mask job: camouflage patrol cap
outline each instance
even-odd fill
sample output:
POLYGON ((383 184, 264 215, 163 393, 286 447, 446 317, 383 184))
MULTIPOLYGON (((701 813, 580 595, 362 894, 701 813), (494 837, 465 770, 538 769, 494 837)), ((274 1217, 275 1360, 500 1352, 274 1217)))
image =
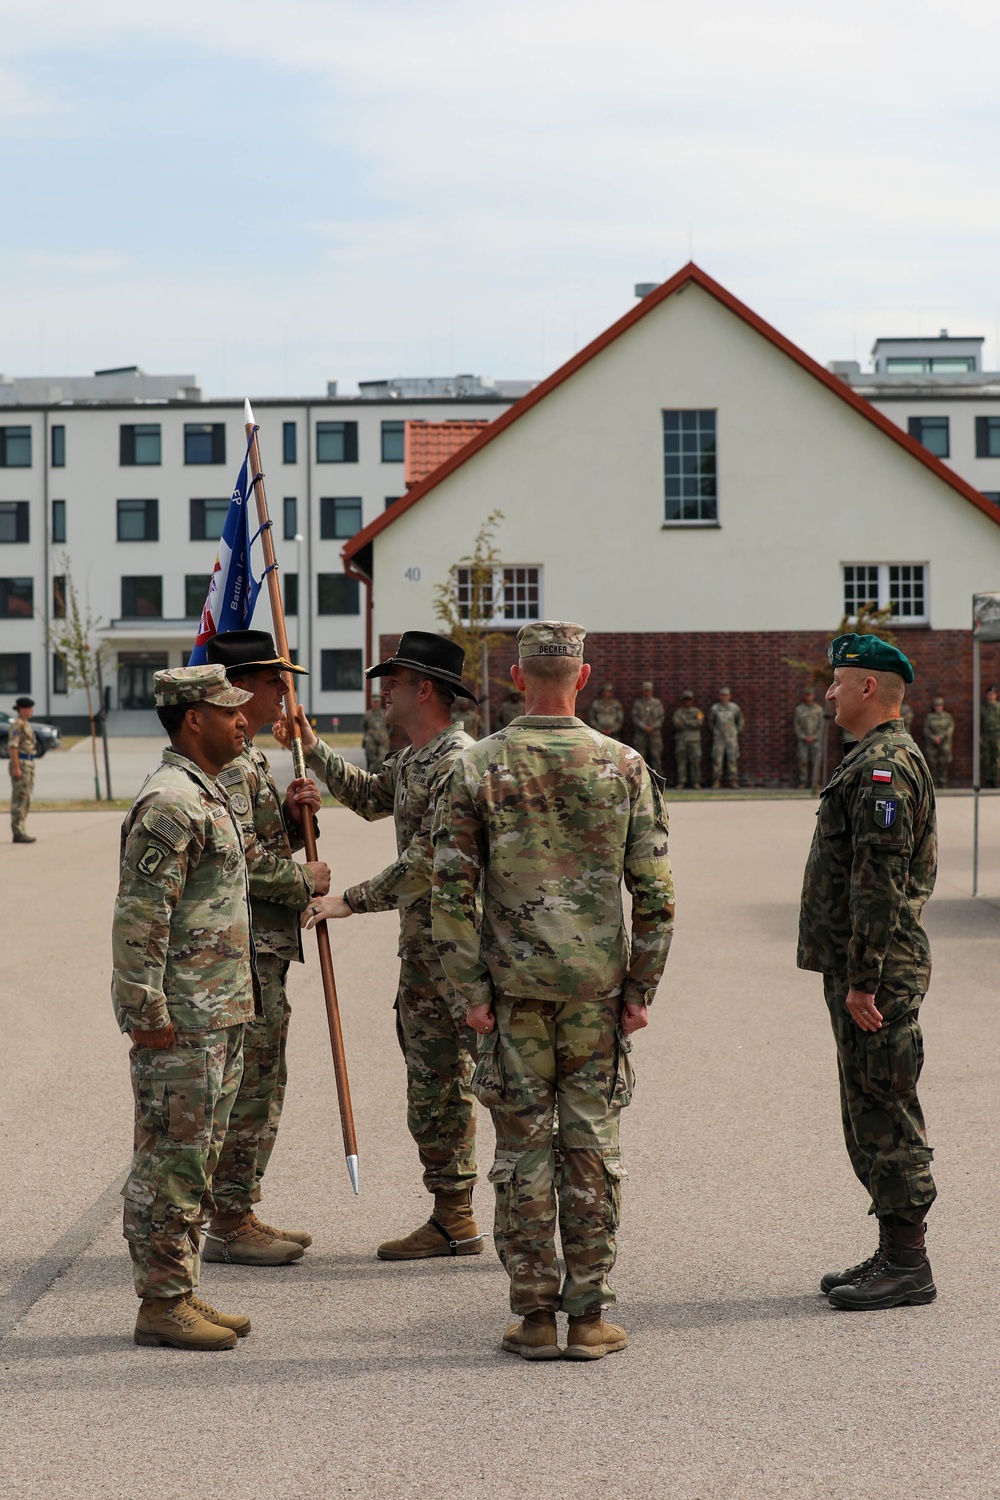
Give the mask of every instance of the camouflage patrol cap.
POLYGON ((654 686, 652 681, 647 680, 642 682, 641 687, 641 691, 652 691, 654 686))
POLYGON ((907 685, 914 680, 914 669, 907 657, 894 646, 871 634, 852 634, 839 635, 830 644, 828 657, 832 667, 856 667, 871 671, 888 671, 898 674, 907 685))
POLYGON ((155 706, 160 707, 179 705, 193 705, 203 702, 226 708, 242 706, 254 695, 229 684, 224 667, 220 664, 206 664, 159 671, 154 676, 155 706))
POLYGON ((681 695, 683 699, 691 698, 693 699, 695 695, 692 689, 688 689, 683 691, 681 695))
POLYGON ((583 645, 586 634, 585 628, 575 623, 558 621, 539 621, 523 626, 517 635, 519 658, 561 656, 583 658, 583 645))

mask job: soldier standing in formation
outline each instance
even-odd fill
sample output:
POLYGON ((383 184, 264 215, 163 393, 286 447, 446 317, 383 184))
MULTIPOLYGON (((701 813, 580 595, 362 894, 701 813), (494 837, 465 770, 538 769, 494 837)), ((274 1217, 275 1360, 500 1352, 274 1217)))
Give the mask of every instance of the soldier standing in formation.
POLYGON ((981 785, 992 788, 997 786, 1000 763, 1000 693, 995 685, 987 689, 984 701, 981 706, 980 727, 980 771, 981 785))
POLYGON ((242 1070, 243 1031, 261 1009, 252 957, 247 873, 241 833, 216 777, 243 749, 246 721, 240 710, 251 695, 230 686, 220 665, 158 671, 154 679, 156 710, 171 741, 160 766, 147 780, 123 823, 121 875, 114 913, 112 998, 118 1025, 131 1039, 130 1063, 135 1104, 135 1152, 125 1188, 124 1236, 128 1242, 140 1304, 134 1337, 137 1343, 195 1349, 227 1349, 251 1329, 248 1317, 222 1314, 198 1298, 200 1231, 210 1200, 210 1188, 242 1070))
POLYGON ((874 635, 836 637, 829 650, 835 678, 826 696, 836 706, 836 722, 849 729, 856 740, 822 793, 816 830, 806 866, 800 913, 798 967, 821 972, 837 1048, 843 1124, 849 1157, 879 1221, 879 1247, 867 1261, 822 1278, 821 1287, 836 1307, 868 1311, 908 1302, 928 1303, 937 1295, 925 1249, 924 1218, 936 1194, 930 1167, 932 1156, 916 1091, 923 1055, 918 1011, 930 979, 930 948, 920 913, 934 886, 937 860, 934 788, 923 756, 903 727, 900 708, 904 687, 915 675, 906 656, 874 635))
POLYGON ((653 683, 645 680, 642 684, 641 696, 634 701, 632 707, 632 719, 634 731, 634 745, 650 767, 658 773, 662 773, 662 728, 665 716, 663 702, 653 694, 653 683))
POLYGON ((719 788, 724 774, 728 774, 730 787, 739 787, 738 771, 739 763, 739 735, 744 727, 744 718, 739 705, 732 701, 730 688, 724 687, 719 690, 719 700, 710 708, 709 725, 712 732, 712 762, 713 788, 719 788))
POLYGON ((253 744, 253 736, 281 716, 287 684, 285 673, 306 671, 279 656, 268 631, 244 630, 214 635, 206 648, 209 660, 222 666, 231 684, 249 695, 241 708, 248 730, 242 753, 219 774, 218 783, 225 791, 244 838, 251 900, 251 926, 263 1014, 247 1027, 244 1038, 244 1071, 213 1180, 214 1216, 205 1234, 204 1260, 246 1265, 280 1265, 299 1259, 313 1241, 307 1231, 278 1230, 258 1219, 254 1212, 278 1130, 287 1079, 286 1048, 290 1011, 285 986, 290 961, 303 962, 298 915, 314 895, 328 892, 331 872, 325 862, 301 863, 291 857, 302 845, 301 817, 312 817, 322 802, 318 787, 308 778, 293 781, 282 804, 265 754, 253 744))
POLYGON ((914 718, 914 710, 910 702, 904 699, 901 709, 901 718, 905 729, 908 734, 912 734, 912 726, 914 718))
POLYGON ((390 747, 390 734, 380 698, 374 698, 362 719, 362 748, 365 754, 366 768, 370 773, 380 770, 390 747))
POLYGON ((599 696, 591 702, 589 716, 590 725, 609 737, 618 738, 624 722, 624 708, 615 695, 614 685, 609 683, 603 686, 599 696))
POLYGON ((494 1112, 498 1152, 490 1176, 496 1191, 495 1242, 510 1279, 510 1307, 517 1316, 500 1346, 527 1359, 560 1358, 556 1312, 569 1314, 566 1358, 591 1361, 627 1346, 626 1332, 602 1318, 615 1295, 608 1281, 615 1259, 622 1170, 619 1143, 620 1110, 631 1100, 630 1033, 643 1026, 667 957, 673 922, 673 890, 667 852, 666 814, 642 757, 609 737, 599 741, 575 715, 576 698, 590 674, 583 660, 584 628, 555 621, 522 627, 514 680, 526 693, 526 716, 460 755, 434 824, 433 934, 448 976, 468 1006, 468 1022, 482 1037, 475 1087, 494 1112), (632 950, 625 937, 620 888, 623 875, 632 894, 632 950), (567 1274, 561 1284, 555 1243, 557 1217, 567 1274))
POLYGON ((924 718, 924 753, 936 786, 947 788, 953 746, 954 722, 953 716, 945 711, 944 700, 940 695, 933 699, 933 710, 924 718))
MULTIPOLYGON (((476 1103, 471 1088, 473 1065, 465 1011, 443 969, 431 937, 430 884, 432 860, 431 830, 436 803, 459 754, 474 742, 450 721, 453 698, 477 702, 462 681, 463 649, 436 633, 404 632, 395 655, 370 669, 368 678, 382 677, 387 723, 408 733, 411 746, 388 757, 379 773, 360 771, 317 739, 300 708, 303 746, 310 766, 323 776, 334 798, 370 821, 395 816, 398 857, 387 869, 338 896, 312 898, 303 925, 362 912, 400 910, 400 977, 396 1001, 397 1033, 408 1071, 408 1127, 417 1145, 427 1190, 435 1196, 431 1219, 405 1237, 380 1244, 377 1256, 390 1261, 482 1253, 482 1239, 473 1217, 471 1197, 476 1178, 476 1103)), ((275 725, 276 738, 287 744, 287 728, 275 725)))
POLYGON ((694 692, 689 689, 682 692, 682 706, 676 710, 673 716, 673 724, 675 731, 675 755, 677 766, 677 786, 680 790, 686 785, 694 789, 700 789, 702 770, 702 729, 705 715, 702 710, 694 705, 694 692))
POLYGON ((10 725, 8 736, 9 772, 11 783, 10 811, 12 830, 12 843, 17 844, 31 844, 37 840, 26 833, 26 820, 30 807, 33 792, 37 746, 35 734, 30 722, 34 712, 34 700, 23 695, 15 700, 16 715, 10 725))
POLYGON ((513 720, 524 712, 523 697, 512 687, 501 702, 497 711, 496 717, 497 729, 506 728, 513 720))
POLYGON ((794 729, 796 740, 800 789, 810 787, 818 791, 819 785, 823 730, 825 718, 822 705, 816 703, 814 688, 808 687, 803 694, 802 700, 796 707, 794 717, 794 729))

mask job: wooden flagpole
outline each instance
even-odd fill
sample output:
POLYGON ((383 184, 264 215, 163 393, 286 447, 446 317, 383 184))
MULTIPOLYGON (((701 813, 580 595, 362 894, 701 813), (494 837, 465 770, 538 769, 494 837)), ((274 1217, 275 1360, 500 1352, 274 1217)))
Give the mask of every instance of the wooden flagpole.
MULTIPOLYGON (((327 923, 319 922, 315 927, 331 1044, 347 1167, 355 1194, 359 1194, 359 1159, 331 947, 327 923)), ((249 400, 245 400, 245 426, 250 455, 251 480, 256 493, 256 499, 273 625, 279 654, 290 660, 285 619, 266 499, 256 426, 249 400)), ((304 777, 306 772, 300 727, 297 720, 294 674, 289 674, 289 685, 285 697, 287 715, 292 735, 291 746, 295 776, 304 777)), ((318 852, 312 817, 303 816, 302 828, 307 861, 316 861, 318 852)))

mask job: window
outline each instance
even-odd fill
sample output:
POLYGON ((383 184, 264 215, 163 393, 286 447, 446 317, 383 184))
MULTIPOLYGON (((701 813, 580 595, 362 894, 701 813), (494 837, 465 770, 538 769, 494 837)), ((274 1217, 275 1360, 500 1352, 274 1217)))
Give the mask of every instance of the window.
POLYGON ((291 616, 297 616, 299 611, 298 606, 298 573, 289 572, 283 575, 284 587, 284 606, 285 614, 291 616))
POLYGON ((297 460, 297 424, 293 421, 283 422, 283 463, 288 464, 295 464, 297 460))
POLYGON ((30 539, 29 503, 25 501, 15 501, 13 502, 0 502, 0 543, 27 543, 30 539))
POLYGON ((158 576, 123 576, 121 580, 121 613, 123 618, 162 618, 162 578, 158 576))
POLYGON ((54 654, 52 658, 52 690, 54 695, 65 695, 68 691, 66 663, 62 656, 54 654))
POLYGON ((355 615, 359 613, 359 589, 358 580, 343 573, 322 573, 317 575, 317 613, 321 615, 355 615))
POLYGON ((64 467, 66 462, 65 453, 65 425, 53 425, 51 429, 51 467, 64 467))
POLYGON ((316 426, 316 460, 320 463, 354 463, 358 461, 358 422, 318 422, 316 426))
POLYGON ((346 539, 356 534, 362 528, 362 501, 360 497, 321 497, 320 502, 320 539, 346 539))
POLYGON ((298 533, 297 512, 297 497, 283 497, 283 534, 285 540, 294 540, 298 533))
POLYGON ((321 691, 326 692, 350 692, 360 691, 363 685, 362 654, 360 649, 321 650, 321 691))
POLYGON ((66 619, 66 582, 65 575, 55 575, 52 580, 52 613, 54 619, 66 619))
POLYGON ((231 500, 228 498, 190 499, 190 540, 196 541, 220 539, 231 500))
POLYGON ((161 465, 161 424, 122 424, 120 428, 120 456, 119 461, 121 466, 161 465))
POLYGON ((949 417, 909 417, 908 422, 908 431, 910 436, 914 438, 932 454, 941 458, 949 457, 950 448, 949 441, 949 417))
POLYGON ((1000 491, 982 491, 983 497, 995 504, 1000 506, 1000 491))
POLYGON ((0 619, 30 618, 33 613, 33 579, 28 577, 0 578, 0 619))
POLYGON ((62 499, 54 499, 51 503, 51 538, 53 543, 66 543, 66 502, 62 499))
POLYGON ((715 411, 663 411, 664 450, 665 522, 670 523, 717 523, 717 464, 715 411))
POLYGON ((31 428, 27 426, 2 426, 0 430, 0 467, 30 467, 32 462, 31 447, 31 428))
POLYGON ((896 618, 901 622, 919 623, 928 620, 926 577, 927 569, 925 564, 848 564, 843 567, 844 593, 844 614, 850 618, 855 618, 861 605, 867 604, 880 609, 891 608, 896 618))
POLYGON ((225 424, 184 424, 184 464, 191 465, 225 464, 226 459, 225 424))
POLYGON ((31 694, 31 653, 2 653, 0 657, 0 694, 6 695, 17 694, 31 694))
POLYGON ((977 416, 975 420, 976 450, 976 458, 1000 457, 1000 417, 977 416))
MULTIPOLYGON (((541 568, 532 566, 499 566, 492 569, 489 579, 482 584, 478 611, 484 624, 499 624, 522 622, 541 618, 541 568)), ((470 619, 473 592, 472 569, 458 568, 457 573, 458 605, 461 618, 470 619)))
POLYGON ((404 462, 405 425, 404 421, 382 421, 381 426, 381 454, 382 462, 404 462))
POLYGON ((185 617, 189 619, 199 619, 202 613, 207 598, 211 575, 206 573, 196 575, 185 575, 185 617))
POLYGON ((144 541, 158 541, 158 501, 154 499, 120 499, 117 503, 117 540, 121 542, 144 541))
POLYGON ((886 373, 895 374, 911 373, 938 374, 970 373, 975 371, 976 364, 974 356, 952 356, 926 357, 913 356, 905 357, 886 357, 886 373))
POLYGON ((384 508, 387 510, 399 500, 404 497, 398 496, 392 496, 388 497, 385 497, 385 504, 384 508))

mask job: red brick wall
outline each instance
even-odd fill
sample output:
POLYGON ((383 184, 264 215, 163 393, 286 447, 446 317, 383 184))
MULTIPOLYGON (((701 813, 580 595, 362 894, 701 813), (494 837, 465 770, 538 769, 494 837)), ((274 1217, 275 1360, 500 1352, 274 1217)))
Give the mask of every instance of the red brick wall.
MULTIPOLYGON (((773 786, 798 783, 792 717, 807 676, 788 665, 788 660, 818 661, 825 653, 830 636, 822 632, 701 632, 697 633, 594 633, 587 636, 586 657, 593 667, 592 678, 580 700, 581 717, 586 717, 589 704, 604 682, 612 682, 626 710, 625 739, 631 735, 630 708, 643 680, 651 679, 666 708, 665 773, 673 780, 674 764, 670 718, 687 686, 706 715, 721 685, 730 686, 747 722, 741 741, 741 779, 746 785, 773 786)), ((915 710, 913 732, 922 744, 922 720, 936 694, 941 693, 956 722, 952 784, 972 785, 972 631, 898 631, 897 642, 914 664, 916 679, 906 693, 915 710)), ((507 643, 491 655, 491 687, 495 706, 504 695, 510 666, 516 658, 516 638, 512 632, 507 643)), ((1000 643, 982 646, 983 687, 1000 680, 1000 643)), ((385 635, 380 638, 381 660, 391 654, 399 637, 385 635)), ((839 759, 840 732, 831 728, 830 765, 839 759)), ((704 740, 706 774, 708 770, 709 735, 704 740)))

